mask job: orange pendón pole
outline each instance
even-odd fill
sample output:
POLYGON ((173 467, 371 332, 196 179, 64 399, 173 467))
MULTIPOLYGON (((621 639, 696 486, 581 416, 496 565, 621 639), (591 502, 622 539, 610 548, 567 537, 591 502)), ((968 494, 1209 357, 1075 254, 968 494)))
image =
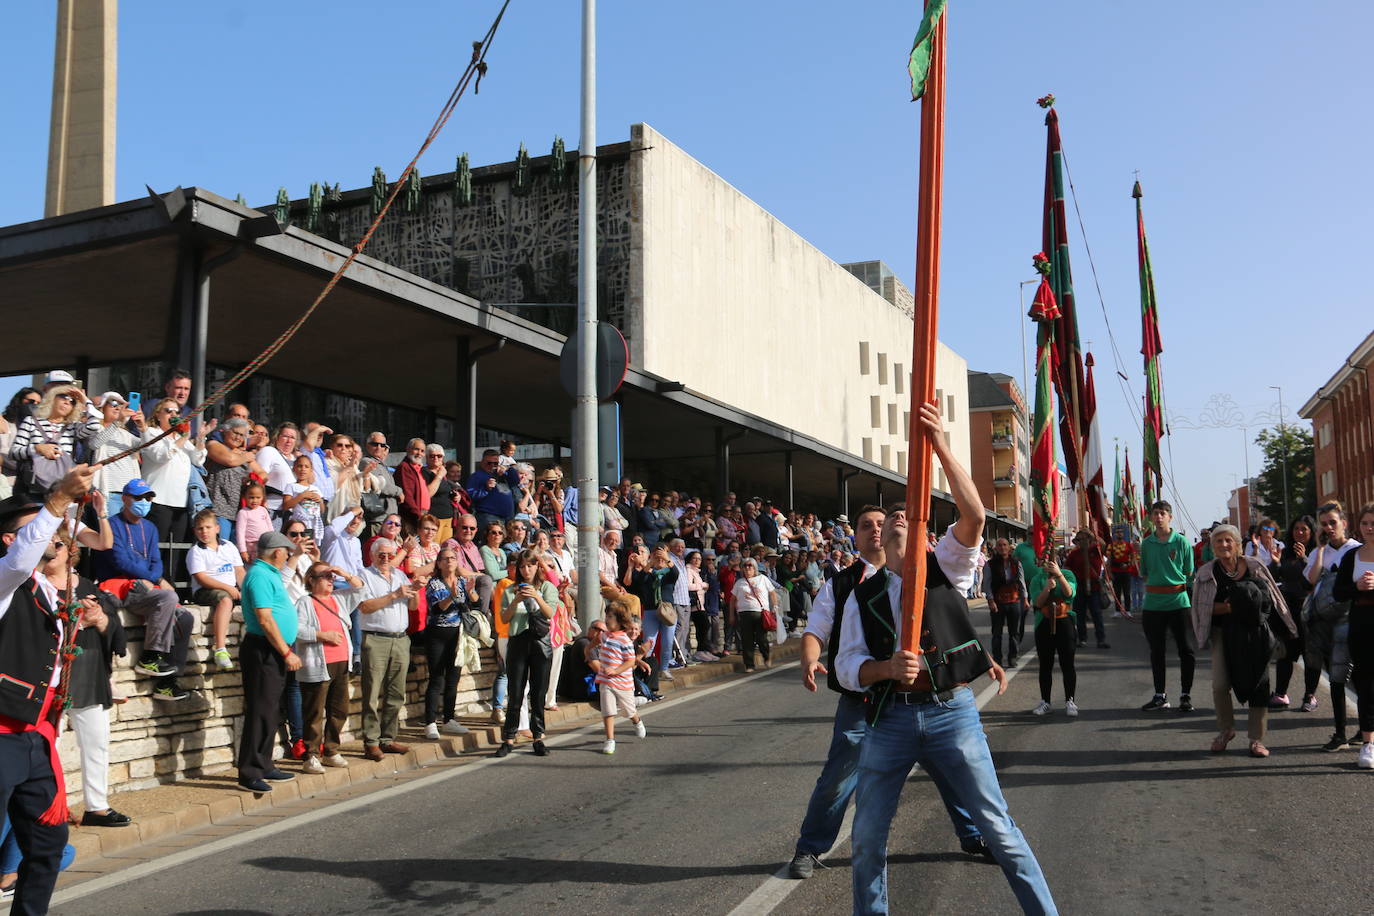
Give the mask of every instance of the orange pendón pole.
POLYGON ((948 9, 936 24, 928 79, 921 103, 917 255, 910 414, 906 504, 908 534, 902 568, 903 588, 901 606, 902 620, 901 649, 919 653, 926 584, 927 545, 926 534, 930 514, 931 470, 931 443, 925 428, 919 421, 920 408, 934 398, 937 336, 944 135, 946 32, 948 9))

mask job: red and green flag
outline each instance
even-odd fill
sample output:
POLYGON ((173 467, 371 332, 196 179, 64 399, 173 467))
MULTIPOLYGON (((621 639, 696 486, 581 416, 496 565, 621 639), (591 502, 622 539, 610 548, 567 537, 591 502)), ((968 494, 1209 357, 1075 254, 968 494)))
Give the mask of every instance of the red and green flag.
POLYGON ((944 11, 946 0, 930 0, 926 4, 921 22, 913 44, 907 68, 911 78, 912 101, 920 99, 924 94, 932 60, 937 26, 944 11))
POLYGON ((1048 95, 1038 100, 1038 104, 1046 109, 1047 147, 1042 234, 1042 252, 1049 258, 1051 269, 1049 276, 1059 313, 1055 321, 1055 386, 1059 403, 1060 439, 1063 445, 1066 471, 1072 485, 1081 489, 1086 483, 1083 462, 1088 424, 1083 402, 1084 374, 1069 255, 1062 145, 1054 96, 1048 95))
POLYGON ((1120 447, 1118 442, 1115 446, 1113 505, 1113 520, 1115 524, 1123 524, 1123 511, 1124 502, 1122 489, 1123 485, 1120 462, 1120 447))
POLYGON ((1104 470, 1102 462, 1100 425, 1098 420, 1093 372, 1094 360, 1090 351, 1086 356, 1086 384, 1083 403, 1087 434, 1084 456, 1090 527, 1097 536, 1105 541, 1110 537, 1110 524, 1107 518, 1104 470))
POLYGON ((1152 269, 1143 219, 1141 184, 1136 180, 1132 194, 1136 205, 1139 275, 1142 322, 1142 354, 1144 359, 1145 387, 1143 425, 1144 451, 1143 470, 1144 510, 1160 498, 1162 491, 1162 465, 1160 455, 1160 441, 1164 433, 1162 402, 1162 385, 1159 360, 1162 349, 1152 269))
POLYGON ((1054 432, 1054 410, 1052 387, 1056 367, 1055 325, 1060 313, 1050 279, 1052 268, 1050 259, 1042 252, 1034 256, 1034 265, 1041 278, 1029 315, 1037 323, 1037 348, 1035 394, 1031 441, 1030 487, 1033 515, 1033 523, 1031 541, 1037 557, 1044 557, 1051 551, 1059 513, 1059 485, 1054 432))

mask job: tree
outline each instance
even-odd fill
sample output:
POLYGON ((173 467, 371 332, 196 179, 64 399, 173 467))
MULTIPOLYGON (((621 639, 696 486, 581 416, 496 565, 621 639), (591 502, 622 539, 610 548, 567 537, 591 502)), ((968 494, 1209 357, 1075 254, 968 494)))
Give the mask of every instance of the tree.
POLYGON ((1250 499, 1256 511, 1278 520, 1285 529, 1293 518, 1315 514, 1315 482, 1313 437, 1305 427, 1286 424, 1281 427, 1262 430, 1254 440, 1264 454, 1264 465, 1255 479, 1250 499), (1286 475, 1288 507, 1285 507, 1285 471, 1286 475))

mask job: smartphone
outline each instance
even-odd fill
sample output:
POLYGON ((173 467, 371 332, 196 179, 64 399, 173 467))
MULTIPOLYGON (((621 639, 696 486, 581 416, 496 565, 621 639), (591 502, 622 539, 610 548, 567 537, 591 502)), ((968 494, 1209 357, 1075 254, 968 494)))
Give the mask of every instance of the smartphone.
POLYGON ((137 392, 130 392, 128 398, 128 408, 134 412, 141 412, 141 393, 137 392))

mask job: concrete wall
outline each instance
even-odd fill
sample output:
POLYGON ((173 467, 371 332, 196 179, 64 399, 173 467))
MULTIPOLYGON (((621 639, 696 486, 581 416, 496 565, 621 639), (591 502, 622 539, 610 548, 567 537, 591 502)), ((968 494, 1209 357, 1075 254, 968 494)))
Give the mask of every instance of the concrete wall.
MULTIPOLYGON (((187 669, 178 682, 193 692, 189 699, 173 702, 150 699, 155 680, 136 676, 130 666, 143 650, 143 620, 125 610, 120 615, 130 641, 127 659, 115 658, 114 692, 129 699, 107 711, 111 722, 109 784, 111 793, 143 788, 232 769, 243 717, 243 687, 239 669, 218 673, 210 661, 207 646, 209 608, 187 605, 197 619, 187 669)), ((491 648, 483 651, 481 672, 462 671, 457 708, 459 716, 483 713, 480 701, 488 698, 497 667, 491 648)), ((75 738, 64 722, 59 747, 70 802, 75 805, 82 801, 80 755, 75 738)), ((417 722, 423 713, 423 694, 427 673, 423 655, 415 656, 416 668, 407 675, 407 702, 402 714, 402 724, 417 722)), ((360 681, 355 676, 350 686, 350 714, 343 741, 361 738, 361 700, 360 681)), ((236 607, 227 645, 235 659, 242 621, 240 611, 236 607)))
MULTIPOLYGON (((636 329, 633 357, 635 365, 894 470, 905 471, 913 320, 738 190, 645 124, 632 126, 632 145, 637 149, 630 178, 634 262, 628 303, 629 321, 636 329)), ((938 348, 936 384, 952 446, 965 466, 969 456, 967 363, 942 343, 938 348)), ((938 469, 934 486, 947 491, 938 469)))

